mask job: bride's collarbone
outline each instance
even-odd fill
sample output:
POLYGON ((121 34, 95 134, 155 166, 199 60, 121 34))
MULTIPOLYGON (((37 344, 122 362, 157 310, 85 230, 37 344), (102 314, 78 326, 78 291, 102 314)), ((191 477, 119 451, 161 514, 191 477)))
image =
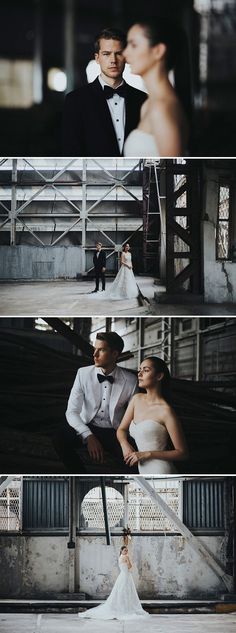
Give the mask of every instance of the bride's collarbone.
POLYGON ((153 422, 154 424, 162 426, 165 430, 166 428, 166 426, 164 422, 156 419, 153 417, 148 417, 148 413, 145 417, 143 415, 141 419, 139 419, 135 416, 134 415, 133 424, 137 426, 140 424, 144 424, 148 422, 153 422))

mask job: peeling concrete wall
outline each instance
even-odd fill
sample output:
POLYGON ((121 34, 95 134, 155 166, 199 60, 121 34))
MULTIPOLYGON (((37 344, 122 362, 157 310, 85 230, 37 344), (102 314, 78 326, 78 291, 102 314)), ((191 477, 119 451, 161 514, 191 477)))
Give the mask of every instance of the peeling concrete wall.
POLYGON ((215 233, 216 229, 213 223, 204 221, 204 292, 205 302, 210 303, 236 303, 236 262, 222 261, 216 261, 215 250, 215 233))
MULTIPOLYGON (((130 552, 133 563, 133 575, 139 595, 143 598, 174 597, 179 598, 186 597, 193 598, 200 595, 205 598, 225 590, 225 586, 210 569, 189 547, 181 536, 138 536, 133 538, 130 552)), ((0 589, 0 596, 22 596, 30 593, 35 596, 43 592, 68 592, 68 560, 67 537, 59 536, 7 536, 0 536, 0 566, 1 570, 0 589)), ((118 563, 119 552, 122 541, 121 536, 113 537, 111 547, 107 546, 104 536, 79 536, 76 542, 76 590, 80 590, 95 598, 103 599, 109 594, 119 572, 118 563)), ((200 538, 217 560, 224 564, 226 541, 225 536, 205 536, 200 538)))
MULTIPOLYGON (((225 586, 215 575, 204 561, 200 559, 186 543, 184 538, 180 536, 160 536, 156 537, 148 536, 134 537, 130 551, 133 563, 133 575, 139 595, 144 598, 157 598, 161 596, 171 596, 180 598, 185 596, 192 597, 201 595, 206 597, 220 591, 225 591, 225 586)), ((95 597, 103 598, 108 595, 119 572, 117 559, 119 555, 119 549, 121 542, 121 538, 112 538, 112 547, 107 547, 104 539, 97 537, 87 538, 83 537, 80 549, 80 562, 77 568, 78 582, 80 576, 80 589, 95 597)), ((224 563, 225 540, 223 536, 211 537, 199 537, 216 559, 224 563)))
MULTIPOLYGON (((206 191, 205 210, 209 220, 203 221, 203 253, 204 275, 204 298, 206 303, 236 303, 236 262, 226 261, 216 261, 216 232, 218 201, 218 182, 217 177, 214 171, 209 171, 206 191)), ((236 240, 236 222, 233 228, 233 240, 236 240)))

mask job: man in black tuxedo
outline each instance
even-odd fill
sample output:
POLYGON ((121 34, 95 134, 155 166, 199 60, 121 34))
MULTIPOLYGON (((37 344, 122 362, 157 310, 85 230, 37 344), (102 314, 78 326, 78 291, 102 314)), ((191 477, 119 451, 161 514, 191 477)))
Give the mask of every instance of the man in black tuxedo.
POLYGON ((146 98, 145 93, 128 85, 122 78, 125 62, 123 53, 126 43, 125 35, 119 29, 103 29, 99 34, 95 42, 95 59, 101 69, 101 74, 95 81, 68 94, 65 99, 63 137, 63 156, 77 156, 94 157, 103 156, 110 157, 123 155, 124 141, 131 131, 137 127, 140 117, 140 109, 146 98))
POLYGON ((102 285, 102 289, 104 292, 105 288, 105 282, 106 260, 106 254, 102 249, 102 245, 99 241, 96 244, 96 251, 94 255, 93 260, 95 272, 96 285, 94 291, 92 292, 97 292, 99 289, 99 280, 101 276, 102 285))

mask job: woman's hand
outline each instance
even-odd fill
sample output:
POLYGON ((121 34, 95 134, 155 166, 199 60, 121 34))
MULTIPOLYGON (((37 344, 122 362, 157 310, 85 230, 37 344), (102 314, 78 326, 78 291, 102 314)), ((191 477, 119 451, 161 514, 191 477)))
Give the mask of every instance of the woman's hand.
POLYGON ((143 451, 141 452, 132 450, 134 451, 124 459, 125 463, 130 466, 132 466, 143 460, 150 459, 151 455, 150 451, 143 451))
POLYGON ((122 449, 123 454, 124 458, 124 461, 126 461, 126 459, 134 453, 134 448, 130 445, 128 441, 127 442, 123 442, 121 447, 122 449))

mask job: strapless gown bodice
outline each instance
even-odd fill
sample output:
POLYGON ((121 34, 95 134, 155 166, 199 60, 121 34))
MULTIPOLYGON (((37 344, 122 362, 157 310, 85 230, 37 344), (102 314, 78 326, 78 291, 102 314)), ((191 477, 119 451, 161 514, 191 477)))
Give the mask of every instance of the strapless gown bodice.
POLYGON ((150 157, 155 157, 159 156, 159 152, 156 144, 155 139, 152 134, 147 133, 137 128, 132 131, 127 138, 124 145, 124 156, 143 157, 141 158, 150 157))
MULTIPOLYGON (((163 451, 167 449, 168 440, 169 436, 166 427, 162 424, 151 419, 147 419, 138 422, 132 421, 129 430, 130 434, 134 439, 139 451, 163 451)), ((149 459, 139 463, 138 467, 141 474, 145 473, 156 474, 173 474, 177 472, 172 462, 153 458, 154 459, 149 459)))

